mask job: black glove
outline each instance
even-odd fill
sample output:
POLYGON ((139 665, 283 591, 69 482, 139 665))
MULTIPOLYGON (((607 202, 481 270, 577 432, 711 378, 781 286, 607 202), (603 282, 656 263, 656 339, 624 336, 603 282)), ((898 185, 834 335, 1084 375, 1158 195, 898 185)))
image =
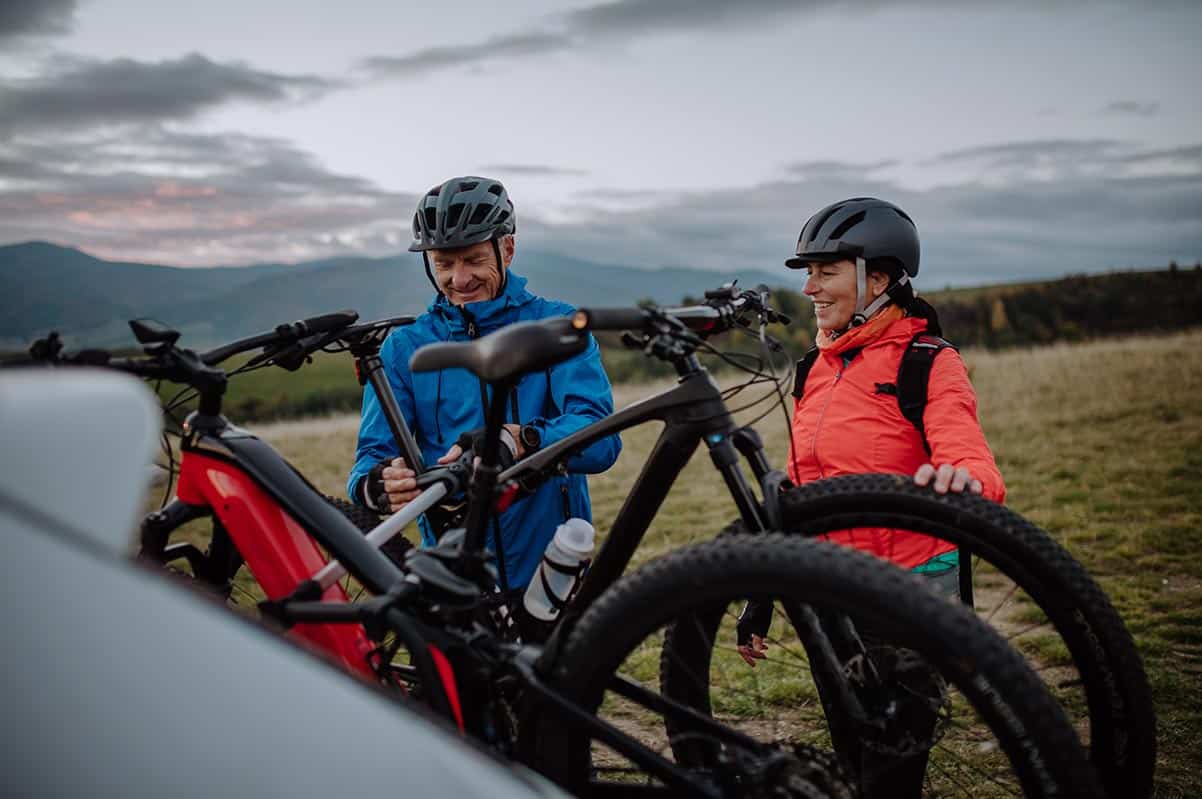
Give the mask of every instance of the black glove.
POLYGON ((767 636, 773 617, 773 605, 771 601, 765 601, 749 600, 740 614, 736 625, 737 645, 742 646, 749 644, 753 634, 762 638, 767 636))
POLYGON ((359 487, 360 499, 365 506, 383 515, 391 513, 391 506, 386 493, 382 474, 383 470, 391 465, 392 459, 387 459, 379 462, 371 468, 367 474, 360 482, 359 487))
MULTIPOLYGON (((511 433, 502 427, 500 444, 498 451, 498 466, 502 469, 509 468, 516 460, 516 444, 511 433)), ((485 435, 485 428, 479 428, 461 434, 456 443, 466 453, 470 451, 478 455, 483 451, 485 435)))

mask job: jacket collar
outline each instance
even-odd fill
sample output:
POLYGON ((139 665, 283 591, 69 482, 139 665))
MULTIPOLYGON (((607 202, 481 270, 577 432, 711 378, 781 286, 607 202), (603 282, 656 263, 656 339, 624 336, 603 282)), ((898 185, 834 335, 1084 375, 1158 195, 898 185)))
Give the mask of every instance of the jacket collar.
MULTIPOLYGON (((905 316, 894 320, 882 328, 866 331, 869 335, 855 336, 843 336, 836 340, 832 346, 820 350, 824 356, 833 358, 854 350, 856 354, 866 347, 880 343, 895 342, 908 343, 916 334, 927 330, 928 322, 925 318, 905 316)), ((864 328, 854 328, 853 331, 864 328)))
POLYGON ((516 316, 516 310, 535 299, 534 295, 526 290, 527 279, 509 270, 507 277, 505 287, 501 295, 491 300, 469 303, 465 305, 466 315, 461 308, 450 303, 441 292, 428 307, 428 311, 446 322, 452 331, 459 332, 466 331, 468 317, 474 319, 477 329, 482 332, 486 332, 513 321, 516 316))

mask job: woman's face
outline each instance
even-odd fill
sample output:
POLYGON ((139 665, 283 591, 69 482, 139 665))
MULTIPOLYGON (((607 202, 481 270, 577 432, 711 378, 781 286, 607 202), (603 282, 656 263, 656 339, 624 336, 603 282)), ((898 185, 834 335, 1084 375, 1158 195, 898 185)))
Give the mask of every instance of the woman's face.
MULTIPOLYGON (((844 260, 839 262, 825 263, 810 262, 805 268, 808 274, 803 293, 814 303, 817 326, 820 330, 842 330, 848 326, 856 309, 856 267, 852 260, 844 260)), ((888 285, 888 277, 878 272, 870 272, 867 277, 867 291, 866 304, 881 294, 888 285)))

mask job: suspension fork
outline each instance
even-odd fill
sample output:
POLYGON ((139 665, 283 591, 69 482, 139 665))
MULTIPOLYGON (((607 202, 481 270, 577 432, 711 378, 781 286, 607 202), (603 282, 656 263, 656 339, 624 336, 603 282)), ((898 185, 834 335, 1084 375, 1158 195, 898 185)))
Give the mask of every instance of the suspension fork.
POLYGON ((739 465, 738 453, 731 440, 731 436, 720 432, 705 434, 704 440, 709 448, 711 460, 722 476, 748 531, 764 532, 768 530, 763 506, 758 502, 739 465))
MULTIPOLYGON (((863 655, 865 650, 849 618, 844 614, 818 614, 810 605, 794 604, 785 606, 785 612, 790 619, 809 658, 811 671, 827 721, 835 753, 843 767, 852 775, 860 772, 860 731, 871 722, 845 665, 856 653, 863 655)), ((873 685, 878 681, 867 656, 860 659, 870 673, 858 675, 873 685)))
POLYGON ((772 469, 765 455, 761 437, 755 429, 746 425, 731 434, 730 440, 734 447, 748 460, 755 478, 760 486, 763 499, 762 506, 763 516, 769 530, 784 531, 783 516, 780 503, 780 494, 783 486, 790 485, 788 478, 782 471, 772 469))

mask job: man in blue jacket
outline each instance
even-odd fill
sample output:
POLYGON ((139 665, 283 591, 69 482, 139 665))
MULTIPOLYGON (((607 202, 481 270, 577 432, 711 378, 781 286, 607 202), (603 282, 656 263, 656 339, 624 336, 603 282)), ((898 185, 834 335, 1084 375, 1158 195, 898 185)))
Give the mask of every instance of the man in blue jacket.
MULTIPOLYGON (((484 428, 486 385, 465 369, 447 369, 434 373, 412 373, 407 365, 414 351, 429 342, 473 340, 514 322, 573 314, 573 306, 539 297, 526 290, 526 279, 508 270, 514 255, 514 208, 501 182, 481 177, 458 177, 433 188, 418 202, 410 251, 422 252, 427 274, 438 294, 415 324, 393 331, 381 349, 384 371, 427 462, 450 463, 462 454, 455 442, 462 433, 484 428)), ((525 375, 510 398, 502 448, 515 459, 552 443, 613 412, 612 392, 594 339, 585 352, 546 371, 525 375)), ((604 471, 616 461, 622 444, 615 434, 593 444, 568 461, 568 474, 555 477, 491 522, 490 548, 504 553, 499 565, 503 583, 515 590, 528 584, 557 526, 571 516, 592 520, 585 475, 604 471)), ((395 512, 418 495, 414 473, 404 464, 371 385, 365 389, 356 458, 347 486, 352 500, 383 513, 395 512)), ((423 546, 435 541, 428 518, 419 519, 423 546)))

